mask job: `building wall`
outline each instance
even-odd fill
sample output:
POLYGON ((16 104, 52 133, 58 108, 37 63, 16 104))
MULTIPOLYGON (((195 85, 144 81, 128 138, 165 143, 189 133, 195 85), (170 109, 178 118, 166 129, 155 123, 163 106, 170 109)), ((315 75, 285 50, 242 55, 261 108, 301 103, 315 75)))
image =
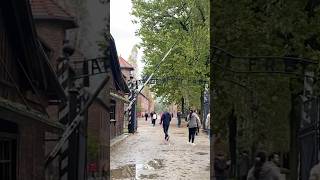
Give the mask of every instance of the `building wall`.
POLYGON ((130 76, 130 71, 133 71, 131 69, 125 68, 121 68, 121 71, 122 73, 125 77, 126 82, 129 80, 130 76))
POLYGON ((28 122, 24 122, 19 125, 19 129, 20 133, 19 138, 19 146, 20 146, 18 151, 19 155, 18 157, 20 161, 19 166, 20 173, 19 174, 19 180, 44 180, 44 165, 45 160, 44 133, 44 128, 40 124, 35 122, 33 123, 28 122))
POLYGON ((63 41, 65 38, 65 29, 60 23, 41 20, 37 20, 36 23, 36 29, 38 34, 41 39, 45 41, 53 51, 51 58, 50 56, 51 64, 56 71, 57 63, 57 59, 62 55, 63 41))
POLYGON ((116 113, 116 122, 110 124, 110 138, 112 139, 122 134, 123 134, 124 124, 124 103, 120 100, 114 99, 112 100, 115 100, 116 104, 115 103, 116 109, 115 107, 116 113))
MULTIPOLYGON (((25 105, 14 86, 12 87, 4 82, 8 80, 12 81, 7 71, 12 75, 17 86, 23 92, 20 92, 23 97, 28 103, 30 110, 9 110, 11 107, 6 104, 5 107, 0 107, 0 138, 5 138, 10 135, 10 139, 16 139, 16 150, 12 150, 11 152, 16 155, 16 162, 17 180, 41 180, 45 179, 44 173, 45 153, 45 131, 55 129, 44 125, 44 123, 27 115, 30 111, 41 110, 38 115, 44 115, 43 112, 44 104, 46 104, 47 99, 43 96, 38 97, 31 93, 30 94, 30 89, 25 89, 21 88, 23 83, 27 83, 21 81, 21 76, 19 76, 17 65, 15 60, 15 56, 11 49, 16 48, 10 43, 8 35, 1 25, 0 36, 0 55, 1 61, 5 63, 5 65, 0 65, 0 92, 1 102, 4 98, 7 103, 12 103, 14 107, 19 108, 17 107, 23 108, 25 105), (17 131, 8 133, 7 127, 4 127, 4 121, 14 123, 17 127, 17 131)), ((27 59, 26 62, 32 63, 34 59, 27 59)), ((44 118, 43 121, 47 121, 44 118)), ((41 95, 42 92, 39 90, 41 95)))
POLYGON ((144 116, 145 111, 146 112, 150 113, 151 109, 150 111, 150 103, 148 99, 140 94, 138 96, 137 102, 137 106, 141 108, 139 109, 141 110, 137 111, 137 116, 140 117, 144 116))
POLYGON ((107 162, 107 153, 105 149, 109 146, 105 144, 110 141, 108 141, 109 136, 108 135, 108 127, 107 116, 109 115, 106 109, 96 100, 93 103, 90 107, 88 111, 88 146, 93 148, 89 148, 88 157, 88 164, 92 163, 96 163, 98 168, 98 173, 102 173, 104 166, 106 166, 107 162))

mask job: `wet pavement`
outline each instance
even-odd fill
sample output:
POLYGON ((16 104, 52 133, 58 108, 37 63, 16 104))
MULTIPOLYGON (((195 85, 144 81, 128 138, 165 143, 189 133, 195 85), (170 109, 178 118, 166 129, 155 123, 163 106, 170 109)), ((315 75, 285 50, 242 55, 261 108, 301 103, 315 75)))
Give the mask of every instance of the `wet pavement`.
POLYGON ((188 130, 184 121, 181 128, 176 127, 177 120, 173 119, 169 129, 169 133, 170 137, 169 142, 164 141, 164 134, 158 119, 156 126, 152 127, 149 119, 147 123, 144 119, 139 119, 138 126, 138 132, 130 136, 113 149, 110 155, 111 161, 111 179, 156 179, 177 180, 181 179, 185 180, 189 179, 202 180, 208 180, 210 175, 209 169, 210 159, 210 150, 208 136, 200 130, 200 134, 195 139, 195 146, 188 144, 188 130))

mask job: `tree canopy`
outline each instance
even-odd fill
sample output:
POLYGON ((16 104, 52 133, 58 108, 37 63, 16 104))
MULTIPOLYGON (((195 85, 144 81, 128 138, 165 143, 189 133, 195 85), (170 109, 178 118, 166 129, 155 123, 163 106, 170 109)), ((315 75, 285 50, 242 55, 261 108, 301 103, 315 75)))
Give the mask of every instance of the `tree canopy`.
MULTIPOLYGON (((171 77, 181 78, 185 80, 209 80, 209 2, 205 1, 181 0, 162 0, 158 1, 148 0, 133 0, 133 6, 132 13, 136 18, 133 22, 141 24, 137 34, 143 39, 140 45, 144 50, 144 54, 143 59, 145 63, 145 67, 143 72, 144 76, 148 76, 153 72, 156 70, 155 78, 161 79, 171 77), (171 53, 157 71, 155 67, 169 49, 176 41, 178 41, 171 53)), ((169 103, 174 102, 179 103, 183 96, 191 106, 200 106, 200 96, 202 85, 184 81, 171 80, 153 86, 152 89, 157 95, 165 98, 169 103)))
MULTIPOLYGON (((216 0, 211 2, 211 20, 212 24, 211 29, 211 43, 239 56, 292 56, 313 59, 319 59, 319 26, 316 25, 319 20, 319 12, 315 9, 314 11, 306 10, 307 1, 291 0, 293 1, 273 0, 269 1, 263 0, 255 0, 257 1, 245 0, 234 1, 226 0, 216 0)), ((234 106, 239 125, 240 146, 249 147, 254 144, 259 144, 267 150, 280 151, 284 151, 288 150, 289 140, 289 124, 290 120, 289 116, 291 107, 291 94, 296 94, 302 90, 302 80, 287 76, 266 74, 262 76, 250 74, 243 75, 244 84, 249 90, 233 83, 224 81, 220 71, 217 67, 212 75, 215 76, 216 94, 213 101, 215 103, 213 116, 217 130, 226 128, 226 119, 234 106)))

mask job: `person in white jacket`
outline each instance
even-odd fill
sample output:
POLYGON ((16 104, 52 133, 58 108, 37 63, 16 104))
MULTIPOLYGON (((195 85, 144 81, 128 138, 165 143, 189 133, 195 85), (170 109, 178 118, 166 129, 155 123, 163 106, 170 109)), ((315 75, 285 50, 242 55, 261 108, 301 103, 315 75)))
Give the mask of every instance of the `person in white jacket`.
POLYGON ((201 124, 199 116, 192 110, 190 110, 190 112, 188 116, 187 115, 187 120, 188 124, 187 124, 189 131, 189 139, 188 143, 194 145, 195 145, 194 142, 196 132, 199 127, 200 129, 201 124))
POLYGON ((208 131, 208 135, 209 141, 211 136, 210 129, 211 129, 210 126, 211 128, 210 123, 210 112, 209 112, 206 118, 206 123, 205 121, 206 128, 208 131))

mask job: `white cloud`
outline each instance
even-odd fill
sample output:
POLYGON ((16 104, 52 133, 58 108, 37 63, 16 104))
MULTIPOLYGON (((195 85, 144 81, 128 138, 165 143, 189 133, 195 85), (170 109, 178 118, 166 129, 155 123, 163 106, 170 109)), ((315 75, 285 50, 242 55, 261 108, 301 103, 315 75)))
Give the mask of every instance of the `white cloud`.
MULTIPOLYGON (((134 35, 139 26, 137 24, 133 24, 132 21, 135 17, 130 14, 131 12, 132 5, 131 0, 111 0, 110 3, 110 30, 113 37, 114 37, 118 53, 120 55, 125 59, 129 59, 128 58, 134 45, 139 43, 142 40, 138 37, 134 35)), ((143 65, 142 61, 141 63, 142 52, 143 51, 139 51, 138 56, 138 75, 142 71, 143 65)))

